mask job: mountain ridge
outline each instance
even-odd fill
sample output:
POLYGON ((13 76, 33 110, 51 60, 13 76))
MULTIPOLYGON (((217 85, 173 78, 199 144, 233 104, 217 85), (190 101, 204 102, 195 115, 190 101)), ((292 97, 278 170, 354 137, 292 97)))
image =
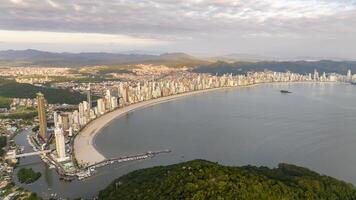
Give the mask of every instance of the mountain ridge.
POLYGON ((140 54, 107 53, 105 52, 92 52, 70 53, 66 52, 58 53, 29 49, 26 50, 10 50, 0 51, 0 64, 11 66, 35 66, 58 67, 78 67, 102 65, 118 65, 141 64, 159 64, 177 66, 196 66, 202 64, 207 64, 208 62, 184 53, 166 53, 158 55, 140 54))

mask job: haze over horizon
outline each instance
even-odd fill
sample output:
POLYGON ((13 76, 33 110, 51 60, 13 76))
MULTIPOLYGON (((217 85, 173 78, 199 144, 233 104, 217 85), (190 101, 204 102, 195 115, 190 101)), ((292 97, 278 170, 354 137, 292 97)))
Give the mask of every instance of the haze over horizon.
POLYGON ((123 0, 119 1, 109 0, 104 2, 80 0, 74 2, 67 0, 0 0, 0 50, 15 49, 36 49, 55 52, 121 52, 135 49, 153 52, 185 52, 193 55, 206 56, 215 56, 234 53, 244 53, 283 58, 288 57, 308 56, 315 57, 337 57, 349 59, 356 59, 356 29, 354 25, 356 21, 356 0, 343 0, 339 1, 323 0, 308 1, 304 0, 269 0, 265 1, 253 0, 247 2, 227 0, 183 0, 177 1, 123 0))

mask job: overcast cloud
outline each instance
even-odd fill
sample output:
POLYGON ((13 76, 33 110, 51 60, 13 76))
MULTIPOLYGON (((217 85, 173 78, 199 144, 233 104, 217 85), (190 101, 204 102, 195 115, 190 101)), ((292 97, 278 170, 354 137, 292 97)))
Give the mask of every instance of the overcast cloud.
POLYGON ((247 0, 241 1, 219 0, 103 0, 0 0, 0 49, 11 49, 38 48, 45 50, 58 51, 110 51, 115 52, 132 49, 138 49, 156 51, 182 51, 199 55, 217 55, 231 53, 246 53, 279 56, 316 56, 356 58, 356 0, 350 0, 247 0))

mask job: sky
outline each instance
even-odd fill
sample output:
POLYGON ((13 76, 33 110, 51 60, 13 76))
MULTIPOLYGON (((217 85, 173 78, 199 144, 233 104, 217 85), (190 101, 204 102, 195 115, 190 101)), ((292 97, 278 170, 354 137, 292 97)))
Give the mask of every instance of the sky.
POLYGON ((321 57, 356 58, 356 0, 228 0, 84 0, 0 0, 0 49, 35 49, 58 52, 83 52, 94 51, 117 52, 132 50, 142 50, 152 52, 183 52, 203 56, 215 56, 235 53, 252 54, 279 57, 293 57, 304 56, 321 57))

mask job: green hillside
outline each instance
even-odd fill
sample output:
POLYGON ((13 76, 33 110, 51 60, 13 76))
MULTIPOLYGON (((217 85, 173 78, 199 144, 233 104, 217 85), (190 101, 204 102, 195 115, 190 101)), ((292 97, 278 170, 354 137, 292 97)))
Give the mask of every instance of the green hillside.
POLYGON ((1 97, 0 95, 0 108, 9 108, 12 101, 11 98, 1 97))
POLYGON ((224 166, 204 160, 195 160, 184 163, 162 167, 157 167, 135 171, 119 178, 99 193, 99 200, 121 199, 140 200, 149 200, 192 199, 196 200, 237 199, 269 200, 314 199, 340 199, 345 200, 352 199, 356 199, 356 190, 352 185, 335 179, 330 177, 320 175, 305 168, 287 164, 280 164, 278 168, 272 169, 265 167, 254 167, 250 166, 240 167, 232 167, 224 166))
MULTIPOLYGON (((79 93, 75 93, 68 90, 51 88, 47 87, 43 87, 35 86, 30 84, 26 84, 18 83, 14 81, 5 79, 0 79, 0 99, 5 99, 2 97, 13 98, 35 98, 37 92, 42 92, 49 103, 58 103, 77 104, 82 101, 86 99, 85 95, 79 93)), ((4 103, 1 104, 6 104, 6 99, 4 103)))

